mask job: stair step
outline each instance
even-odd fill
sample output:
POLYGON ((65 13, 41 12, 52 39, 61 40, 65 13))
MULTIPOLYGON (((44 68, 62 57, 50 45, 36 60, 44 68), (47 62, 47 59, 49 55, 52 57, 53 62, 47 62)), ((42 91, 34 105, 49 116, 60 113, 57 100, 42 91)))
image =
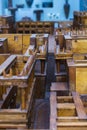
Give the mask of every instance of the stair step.
POLYGON ((67 76, 67 73, 65 72, 58 72, 60 73, 55 73, 56 76, 67 76))
POLYGON ((68 89, 67 83, 65 82, 53 82, 51 86, 51 91, 67 91, 68 89))

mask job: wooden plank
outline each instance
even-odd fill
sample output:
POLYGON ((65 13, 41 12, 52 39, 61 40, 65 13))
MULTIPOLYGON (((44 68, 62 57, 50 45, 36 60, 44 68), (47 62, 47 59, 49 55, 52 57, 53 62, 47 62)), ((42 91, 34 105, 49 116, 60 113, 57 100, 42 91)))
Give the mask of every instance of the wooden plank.
POLYGON ((78 93, 76 92, 72 92, 72 94, 74 102, 76 109, 79 119, 87 119, 87 116, 82 102, 78 93))
POLYGON ((69 80, 68 78, 69 82, 69 86, 70 88, 69 87, 70 91, 71 92, 76 90, 76 68, 74 67, 69 67, 69 80))
POLYGON ((13 124, 9 123, 10 124, 2 123, 4 124, 0 124, 0 129, 9 129, 7 130, 12 129, 19 128, 19 130, 22 130, 27 128, 27 127, 26 123, 22 123, 18 124, 12 123, 13 124))
POLYGON ((84 37, 84 39, 78 39, 80 40, 77 39, 76 43, 74 39, 72 42, 72 51, 75 53, 87 53, 87 41, 84 37))
POLYGON ((16 55, 12 55, 8 57, 5 61, 0 67, 0 74, 2 74, 5 69, 9 67, 8 66, 12 65, 14 62, 15 61, 16 61, 17 56, 16 55))
POLYGON ((59 100, 64 100, 62 99, 67 100, 72 100, 72 96, 57 96, 58 101, 59 100))
POLYGON ((32 54, 33 54, 34 50, 35 50, 35 46, 33 45, 29 45, 28 49, 27 50, 24 55, 27 56, 28 56, 32 54))
POLYGON ((64 127, 61 126, 56 128, 58 129, 56 130, 87 130, 87 127, 85 126, 77 126, 79 127, 75 126, 70 126, 72 127, 68 126, 62 126, 64 127))
POLYGON ((56 130, 56 121, 57 113, 56 106, 57 108, 56 96, 56 92, 51 92, 50 101, 50 130, 56 130))
POLYGON ((19 109, 1 109, 0 112, 0 126, 3 124, 7 124, 10 126, 12 125, 9 125, 13 123, 14 124, 21 124, 25 123, 25 125, 28 121, 27 115, 27 111, 26 111, 19 109))
POLYGON ((83 68, 82 64, 80 67, 76 67, 76 91, 80 93, 81 94, 87 94, 87 65, 86 67, 84 66, 83 68))
POLYGON ((57 82, 59 83, 55 82, 53 84, 52 82, 51 91, 64 91, 68 90, 67 83, 65 82, 59 82, 61 83, 57 82))
POLYGON ((50 101, 51 109, 50 107, 51 111, 51 114, 50 115, 55 117, 57 115, 56 110, 57 105, 56 98, 56 92, 51 92, 50 101))
POLYGON ((58 109, 75 109, 75 107, 74 103, 58 103, 57 106, 58 109))
MULTIPOLYGON (((1 124, 7 123, 11 123, 9 124, 14 123, 18 123, 16 124, 21 123, 22 124, 23 123, 27 123, 27 119, 19 119, 15 118, 14 120, 12 119, 2 120, 1 118, 0 123, 0 124, 3 123, 1 124)), ((8 116, 9 116, 9 115, 8 114, 8 116)))
POLYGON ((57 102, 60 103, 73 103, 73 99, 72 96, 57 96, 57 102))
POLYGON ((64 122, 69 121, 79 121, 79 118, 76 116, 72 116, 68 117, 70 116, 67 116, 63 117, 59 117, 55 118, 57 119, 57 122, 64 121, 64 122))
POLYGON ((87 122, 59 122, 58 121, 57 126, 61 127, 59 126, 63 127, 68 126, 69 127, 74 126, 72 127, 78 126, 76 127, 86 126, 86 130, 87 128, 87 122))
POLYGON ((20 76, 28 74, 28 73, 30 69, 32 64, 34 63, 36 51, 35 54, 31 55, 30 56, 27 61, 27 62, 24 67, 20 74, 20 76))
MULTIPOLYGON (((24 113, 21 109, 19 113, 19 111, 17 112, 16 113, 14 108, 13 112, 10 112, 11 109, 8 109, 10 110, 6 112, 5 109, 2 109, 2 111, 0 110, 1 111, 0 114, 0 122, 16 122, 17 120, 21 121, 25 120, 26 122, 27 118, 27 111, 24 113)), ((17 108, 16 110, 18 110, 17 108)))

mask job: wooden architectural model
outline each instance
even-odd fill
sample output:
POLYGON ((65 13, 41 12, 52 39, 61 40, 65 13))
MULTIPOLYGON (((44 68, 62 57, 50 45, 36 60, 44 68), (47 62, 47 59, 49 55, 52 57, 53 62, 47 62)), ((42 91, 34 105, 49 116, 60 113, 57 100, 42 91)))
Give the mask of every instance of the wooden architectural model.
POLYGON ((53 85, 55 84, 53 84, 51 89, 50 102, 50 130, 67 130, 65 129, 70 130, 70 129, 73 130, 83 130, 81 129, 86 130, 87 128, 87 110, 85 102, 83 102, 80 96, 77 92, 71 92, 71 95, 67 95, 63 96, 64 95, 58 96, 58 94, 60 91, 63 92, 65 91, 66 94, 66 90, 64 87, 62 90, 62 84, 60 84, 60 90, 58 86, 56 89, 53 85))
MULTIPOLYGON (((13 16, 5 17, 0 17, 0 74, 0 130, 13 129, 31 129, 36 127, 35 122, 39 124, 43 122, 41 115, 49 116, 49 130, 87 130, 87 12, 74 12, 74 21, 57 21, 58 28, 54 28, 55 22, 37 21, 38 22, 26 20, 17 22, 16 21, 14 26, 13 16), (44 112, 43 108, 42 111, 44 113, 49 109, 47 115, 40 113, 44 103, 46 107, 44 112), (49 49, 52 43, 55 49, 51 52, 49 49), (36 122, 36 118, 38 119, 36 122)), ((46 123, 48 122, 43 118, 46 123)))
POLYGON ((35 83, 34 71, 35 57, 36 54, 35 54, 28 57, 12 55, 7 58, 8 59, 4 61, 0 67, 0 89, 1 93, 0 95, 1 99, 0 106, 0 120, 1 120, 0 124, 0 128, 27 128, 28 119, 30 115, 29 114, 34 99, 33 98, 35 83))
POLYGON ((8 128, 8 129, 13 128, 20 128, 25 129, 23 128, 28 128, 28 123, 31 116, 32 104, 33 106, 34 100, 35 86, 36 82, 35 71, 35 66, 36 60, 40 60, 41 62, 41 73, 44 73, 46 57, 47 53, 47 47, 48 35, 41 35, 41 37, 38 35, 37 34, 34 38, 35 40, 34 45, 30 44, 30 41, 32 41, 31 35, 19 34, 1 34, 0 37, 1 44, 0 53, 1 60, 0 61, 0 105, 0 118, 1 122, 0 125, 0 129, 5 128, 5 129, 8 128), (37 37, 41 38, 40 43, 37 39, 37 37))

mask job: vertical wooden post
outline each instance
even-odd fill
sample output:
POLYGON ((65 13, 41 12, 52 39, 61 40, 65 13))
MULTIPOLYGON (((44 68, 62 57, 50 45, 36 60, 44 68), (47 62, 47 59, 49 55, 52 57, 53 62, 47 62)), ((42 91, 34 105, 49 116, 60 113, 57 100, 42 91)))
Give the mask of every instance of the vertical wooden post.
POLYGON ((0 99, 2 99, 3 92, 2 94, 2 92, 3 86, 0 86, 0 99))
POLYGON ((44 73, 45 65, 45 60, 43 59, 44 60, 40 60, 41 64, 41 73, 44 73))
POLYGON ((5 94, 6 92, 6 87, 4 85, 2 88, 2 93, 5 94))
POLYGON ((6 92, 6 86, 0 86, 1 97, 3 100, 3 94, 7 93, 6 92))
POLYGON ((60 71, 60 60, 56 59, 56 63, 57 73, 61 72, 60 71))
POLYGON ((26 109, 26 93, 25 88, 21 88, 21 107, 22 111, 24 109, 26 109))
POLYGON ((50 97, 50 130, 57 130, 56 120, 57 114, 57 105, 56 96, 56 92, 51 92, 50 97))

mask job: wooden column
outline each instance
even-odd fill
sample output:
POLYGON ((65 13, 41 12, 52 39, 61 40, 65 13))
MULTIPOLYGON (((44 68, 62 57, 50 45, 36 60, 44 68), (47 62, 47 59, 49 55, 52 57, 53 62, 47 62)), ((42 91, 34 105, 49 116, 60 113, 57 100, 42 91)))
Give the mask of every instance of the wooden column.
POLYGON ((44 60, 40 60, 41 64, 41 73, 44 73, 45 67, 45 60, 43 59, 44 60))
POLYGON ((21 107, 22 111, 24 109, 26 109, 26 93, 25 88, 21 88, 21 107))
POLYGON ((6 93, 6 86, 2 86, 2 97, 3 95, 4 94, 6 93))
POLYGON ((69 67, 69 72, 68 70, 69 74, 69 88, 70 86, 69 90, 70 88, 70 92, 75 91, 76 91, 76 68, 74 67, 69 67))
POLYGON ((50 97, 50 130, 57 130, 56 117, 57 119, 57 108, 56 110, 57 106, 56 97, 56 92, 51 92, 50 97))
POLYGON ((60 60, 56 59, 56 63, 57 73, 61 72, 60 71, 60 60))

